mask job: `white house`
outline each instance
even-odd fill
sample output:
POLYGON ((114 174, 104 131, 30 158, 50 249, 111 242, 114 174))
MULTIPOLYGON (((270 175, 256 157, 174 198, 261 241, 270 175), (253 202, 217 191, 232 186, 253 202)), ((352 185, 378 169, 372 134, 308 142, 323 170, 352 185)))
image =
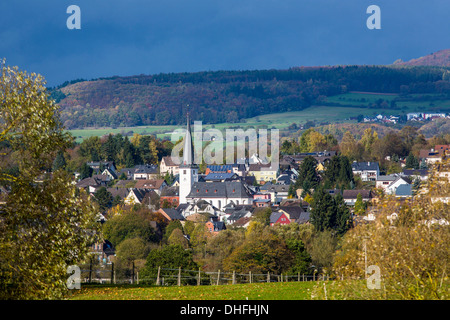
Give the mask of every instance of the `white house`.
POLYGON ((396 194, 397 188, 402 185, 411 185, 411 180, 408 178, 399 176, 399 177, 389 184, 385 189, 386 194, 392 194, 392 195, 396 194))
POLYGON ((359 175, 361 176, 361 180, 364 181, 376 181, 378 176, 380 175, 379 165, 378 162, 358 162, 354 161, 351 166, 352 166, 352 170, 354 174, 359 175))
POLYGON ((398 178, 398 176, 392 175, 380 175, 382 176, 378 176, 376 180, 376 184, 375 187, 381 189, 385 190, 388 186, 398 178))

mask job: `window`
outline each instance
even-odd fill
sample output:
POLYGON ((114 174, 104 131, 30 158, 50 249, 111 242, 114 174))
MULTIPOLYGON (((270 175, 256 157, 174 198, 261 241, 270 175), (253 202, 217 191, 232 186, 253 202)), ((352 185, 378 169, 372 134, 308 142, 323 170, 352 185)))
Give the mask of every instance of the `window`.
POLYGON ((183 174, 186 174, 186 170, 183 170, 183 174))

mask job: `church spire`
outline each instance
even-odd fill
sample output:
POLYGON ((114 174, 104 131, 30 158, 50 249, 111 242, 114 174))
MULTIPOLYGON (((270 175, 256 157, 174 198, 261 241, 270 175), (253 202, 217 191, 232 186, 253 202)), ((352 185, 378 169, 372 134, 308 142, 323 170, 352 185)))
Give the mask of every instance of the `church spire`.
POLYGON ((183 165, 190 165, 194 164, 194 153, 192 141, 191 130, 190 124, 189 113, 187 115, 187 127, 186 134, 184 139, 183 160, 183 165))

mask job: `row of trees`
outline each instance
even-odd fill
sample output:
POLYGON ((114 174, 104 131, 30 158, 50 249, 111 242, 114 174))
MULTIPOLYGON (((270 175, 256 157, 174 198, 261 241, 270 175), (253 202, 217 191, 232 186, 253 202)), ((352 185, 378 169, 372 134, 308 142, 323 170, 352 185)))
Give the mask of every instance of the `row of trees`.
POLYGON ((344 132, 342 138, 339 139, 330 133, 321 133, 318 129, 310 128, 302 132, 298 139, 286 139, 281 143, 280 150, 280 155, 287 154, 304 153, 328 150, 339 151, 340 155, 347 157, 349 161, 377 161, 382 171, 386 173, 395 173, 401 171, 400 158, 406 158, 407 162, 406 167, 414 169, 426 168, 426 164, 420 162, 419 155, 421 149, 430 149, 440 144, 450 144, 450 135, 437 135, 427 140, 417 127, 406 126, 397 131, 393 130, 389 131, 380 137, 377 131, 371 127, 366 128, 359 138, 348 130, 344 132))
POLYGON ((178 220, 166 224, 158 213, 153 213, 146 208, 134 209, 129 208, 108 220, 103 227, 104 234, 116 248, 116 271, 125 274, 132 265, 138 268, 142 278, 156 278, 158 267, 195 270, 201 267, 202 271, 228 271, 262 273, 296 273, 309 274, 331 267, 331 254, 336 247, 338 234, 327 229, 321 231, 310 225, 300 225, 296 224, 269 226, 270 209, 257 209, 248 228, 229 228, 215 235, 206 229, 205 222, 209 219, 206 213, 197 221, 185 221, 183 225, 178 220), (157 227, 149 221, 156 222, 157 227))

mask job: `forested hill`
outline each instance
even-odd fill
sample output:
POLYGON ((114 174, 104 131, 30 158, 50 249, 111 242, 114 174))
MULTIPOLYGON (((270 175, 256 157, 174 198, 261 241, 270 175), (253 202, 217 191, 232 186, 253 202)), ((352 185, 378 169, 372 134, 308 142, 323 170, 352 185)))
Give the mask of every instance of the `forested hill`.
POLYGON ((413 66, 433 66, 446 67, 450 67, 450 49, 444 49, 419 58, 413 59, 405 62, 400 59, 393 63, 396 65, 413 66))
POLYGON ((357 66, 337 66, 333 67, 301 67, 284 70, 226 71, 148 75, 104 78, 88 81, 76 80, 51 89, 52 97, 61 105, 61 118, 67 129, 100 126, 111 126, 115 127, 145 125, 166 125, 185 124, 187 105, 194 119, 200 119, 205 123, 230 123, 239 122, 243 119, 264 114, 301 110, 315 104, 321 104, 326 97, 350 91, 361 91, 410 94, 415 93, 450 93, 450 68, 440 67, 357 66))

